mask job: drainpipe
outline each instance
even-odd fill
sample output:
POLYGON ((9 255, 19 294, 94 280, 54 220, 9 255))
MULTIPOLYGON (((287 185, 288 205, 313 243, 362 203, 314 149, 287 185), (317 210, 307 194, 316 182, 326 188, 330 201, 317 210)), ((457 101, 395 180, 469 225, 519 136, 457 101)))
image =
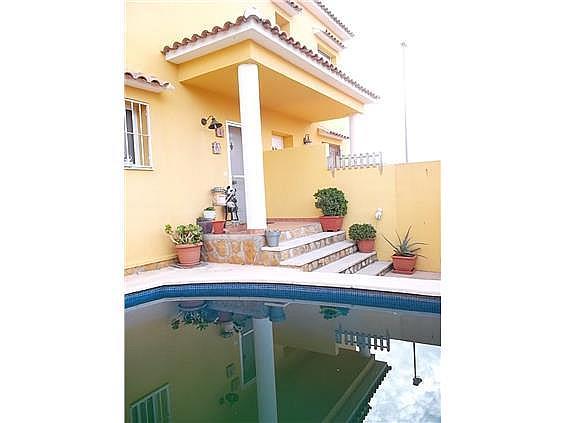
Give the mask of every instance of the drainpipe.
POLYGON ((260 423, 277 423, 277 405, 275 375, 273 339, 272 322, 267 318, 257 319, 253 317, 255 360, 257 391, 257 396, 259 420, 260 423))

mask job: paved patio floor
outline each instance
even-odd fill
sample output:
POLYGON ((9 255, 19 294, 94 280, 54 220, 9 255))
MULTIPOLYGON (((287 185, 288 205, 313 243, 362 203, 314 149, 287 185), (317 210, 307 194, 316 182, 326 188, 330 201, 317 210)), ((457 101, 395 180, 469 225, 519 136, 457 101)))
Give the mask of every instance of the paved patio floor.
POLYGON ((185 269, 170 267, 152 271, 143 272, 125 277, 125 294, 165 285, 177 285, 193 283, 225 283, 240 282, 273 283, 350 288, 431 296, 440 296, 440 281, 411 278, 403 278, 391 276, 374 276, 370 275, 310 272, 303 272, 295 269, 280 267, 210 263, 203 263, 193 268, 185 269))
POLYGON ((412 275, 398 274, 391 271, 383 275, 384 277, 407 278, 427 280, 441 280, 441 273, 434 272, 420 271, 415 271, 412 275))

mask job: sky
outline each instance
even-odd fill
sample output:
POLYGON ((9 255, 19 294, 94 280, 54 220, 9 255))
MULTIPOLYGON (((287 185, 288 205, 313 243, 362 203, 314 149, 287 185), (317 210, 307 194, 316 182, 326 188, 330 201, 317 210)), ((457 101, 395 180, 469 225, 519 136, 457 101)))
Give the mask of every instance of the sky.
POLYGON ((433 137, 433 129, 426 117, 431 112, 427 100, 432 94, 432 85, 426 82, 436 79, 434 65, 430 57, 437 53, 436 34, 432 21, 440 18, 428 7, 427 2, 404 0, 387 1, 381 0, 324 0, 325 4, 355 33, 355 37, 346 42, 347 47, 341 54, 341 69, 382 98, 366 108, 360 124, 362 151, 382 151, 385 163, 396 163, 405 161, 404 120, 403 63, 401 42, 406 41, 406 87, 408 156, 410 161, 440 160, 440 147, 433 137))
POLYGON ((376 360, 384 361, 392 367, 377 390, 370 402, 372 409, 365 421, 366 423, 387 422, 393 421, 399 423, 432 423, 441 421, 440 366, 440 358, 441 350, 439 346, 416 344, 417 376, 424 380, 417 386, 412 385, 413 373, 413 356, 412 343, 398 340, 391 340, 390 348, 393 353, 377 350, 375 354, 376 360))

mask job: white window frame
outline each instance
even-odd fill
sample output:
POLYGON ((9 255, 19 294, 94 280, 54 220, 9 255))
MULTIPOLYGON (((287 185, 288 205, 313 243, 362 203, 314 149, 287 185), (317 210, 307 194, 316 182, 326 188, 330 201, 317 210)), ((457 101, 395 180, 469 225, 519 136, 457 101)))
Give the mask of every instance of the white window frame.
POLYGON ((334 63, 334 56, 331 55, 323 50, 318 46, 317 51, 317 53, 323 57, 331 63, 334 63))
POLYGON ((151 127, 150 118, 151 111, 148 103, 129 98, 125 98, 124 119, 124 148, 128 140, 128 135, 133 135, 134 143, 135 164, 124 161, 124 169, 135 170, 153 170, 152 147, 151 127), (148 164, 143 165, 139 163, 144 155, 143 146, 143 137, 147 137, 148 159, 148 164), (127 131, 126 110, 131 110, 133 130, 132 134, 127 131), (142 128, 142 121, 138 122, 137 116, 141 117, 141 105, 146 109, 146 116, 147 128, 142 128), (136 114, 133 107, 138 106, 138 111, 136 114))
POLYGON ((129 422, 132 423, 136 422, 141 423, 146 423, 141 420, 141 407, 144 403, 147 411, 147 405, 150 400, 153 404, 153 417, 152 421, 156 423, 169 423, 172 421, 171 414, 170 389, 168 384, 166 384, 131 404, 129 408, 129 422), (158 414, 158 410, 162 407, 157 408, 156 404, 162 405, 159 397, 162 392, 164 392, 166 399, 166 415, 162 414, 158 414))

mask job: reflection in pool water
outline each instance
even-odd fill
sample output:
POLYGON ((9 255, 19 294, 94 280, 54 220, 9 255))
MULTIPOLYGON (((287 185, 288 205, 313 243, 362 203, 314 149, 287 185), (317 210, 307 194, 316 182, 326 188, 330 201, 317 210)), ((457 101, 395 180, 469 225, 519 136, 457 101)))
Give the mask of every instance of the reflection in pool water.
POLYGON ((127 422, 288 422, 355 421, 380 422, 440 422, 439 364, 440 360, 440 315, 373 308, 363 306, 275 300, 193 299, 186 301, 167 301, 134 307, 125 312, 125 360, 125 410, 127 422), (414 387, 413 341, 416 345, 417 375, 423 382, 414 387))

